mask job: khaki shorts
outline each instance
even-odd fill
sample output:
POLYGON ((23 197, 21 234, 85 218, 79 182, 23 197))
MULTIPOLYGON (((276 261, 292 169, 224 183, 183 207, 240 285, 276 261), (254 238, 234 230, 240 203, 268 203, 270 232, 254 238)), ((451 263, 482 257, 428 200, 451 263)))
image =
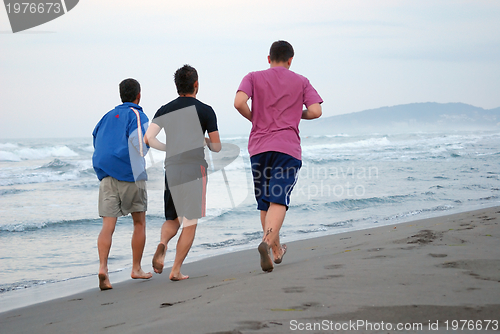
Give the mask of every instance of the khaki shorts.
POLYGON ((134 212, 143 212, 147 211, 147 200, 146 181, 129 182, 121 181, 109 176, 102 179, 100 183, 98 209, 100 217, 118 217, 127 215, 134 212))

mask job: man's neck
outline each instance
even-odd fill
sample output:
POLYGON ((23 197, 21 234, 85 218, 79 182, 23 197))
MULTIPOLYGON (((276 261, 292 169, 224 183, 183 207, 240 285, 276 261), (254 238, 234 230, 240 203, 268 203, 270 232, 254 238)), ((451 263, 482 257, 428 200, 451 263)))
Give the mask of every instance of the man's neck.
POLYGON ((271 62, 270 65, 271 68, 276 67, 283 67, 287 69, 291 68, 290 67, 290 66, 288 62, 271 62))
POLYGON ((270 65, 271 68, 276 67, 283 67, 287 69, 289 69, 291 66, 292 61, 293 57, 290 58, 286 61, 272 61, 270 56, 268 56, 268 61, 270 65))
POLYGON ((189 97, 196 98, 196 93, 191 93, 193 94, 179 94, 180 97, 189 97))

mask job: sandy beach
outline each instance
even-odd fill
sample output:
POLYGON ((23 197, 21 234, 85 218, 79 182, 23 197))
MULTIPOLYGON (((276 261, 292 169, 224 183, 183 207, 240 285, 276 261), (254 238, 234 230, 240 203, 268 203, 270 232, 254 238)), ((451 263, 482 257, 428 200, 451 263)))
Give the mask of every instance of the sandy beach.
POLYGON ((288 243, 288 251, 281 265, 276 265, 273 273, 265 273, 260 270, 258 251, 254 249, 218 256, 183 265, 183 273, 190 275, 190 279, 179 282, 169 282, 168 272, 148 280, 129 280, 114 284, 114 289, 102 292, 97 288, 97 278, 93 289, 70 296, 0 313, 0 333, 9 333, 281 333, 304 332, 312 333, 345 332, 371 333, 426 332, 454 332, 458 329, 472 333, 494 331, 500 329, 500 206, 469 212, 288 243))

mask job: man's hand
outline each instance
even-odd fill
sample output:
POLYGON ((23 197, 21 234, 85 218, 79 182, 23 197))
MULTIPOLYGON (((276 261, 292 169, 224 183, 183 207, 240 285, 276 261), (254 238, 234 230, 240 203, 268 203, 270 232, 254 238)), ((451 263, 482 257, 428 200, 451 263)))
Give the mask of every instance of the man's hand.
POLYGON ((303 111, 302 115, 302 119, 310 120, 318 118, 322 115, 322 108, 319 102, 314 104, 310 105, 307 109, 303 111))
POLYGON ((156 149, 162 151, 166 151, 166 144, 162 143, 156 138, 159 133, 161 129, 157 124, 153 123, 151 123, 144 137, 144 141, 148 146, 156 149))
POLYGON ((214 152, 219 152, 221 149, 221 144, 219 135, 218 131, 213 131, 208 134, 209 136, 209 138, 205 138, 205 141, 209 149, 214 152))

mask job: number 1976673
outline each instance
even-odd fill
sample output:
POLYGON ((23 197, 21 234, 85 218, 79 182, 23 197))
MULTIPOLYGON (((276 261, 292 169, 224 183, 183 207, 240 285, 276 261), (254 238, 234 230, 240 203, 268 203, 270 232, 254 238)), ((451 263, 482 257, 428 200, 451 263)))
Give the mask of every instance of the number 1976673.
POLYGON ((38 13, 42 14, 43 13, 56 13, 56 14, 60 13, 62 8, 60 3, 13 3, 12 6, 9 2, 6 6, 8 13, 17 13, 15 14, 21 13, 25 14, 29 13, 33 14, 38 13))
POLYGON ((499 329, 499 320, 479 320, 475 321, 471 320, 456 320, 450 321, 446 320, 444 323, 447 330, 451 329, 452 330, 473 330, 477 331, 490 329, 495 331, 499 329))

